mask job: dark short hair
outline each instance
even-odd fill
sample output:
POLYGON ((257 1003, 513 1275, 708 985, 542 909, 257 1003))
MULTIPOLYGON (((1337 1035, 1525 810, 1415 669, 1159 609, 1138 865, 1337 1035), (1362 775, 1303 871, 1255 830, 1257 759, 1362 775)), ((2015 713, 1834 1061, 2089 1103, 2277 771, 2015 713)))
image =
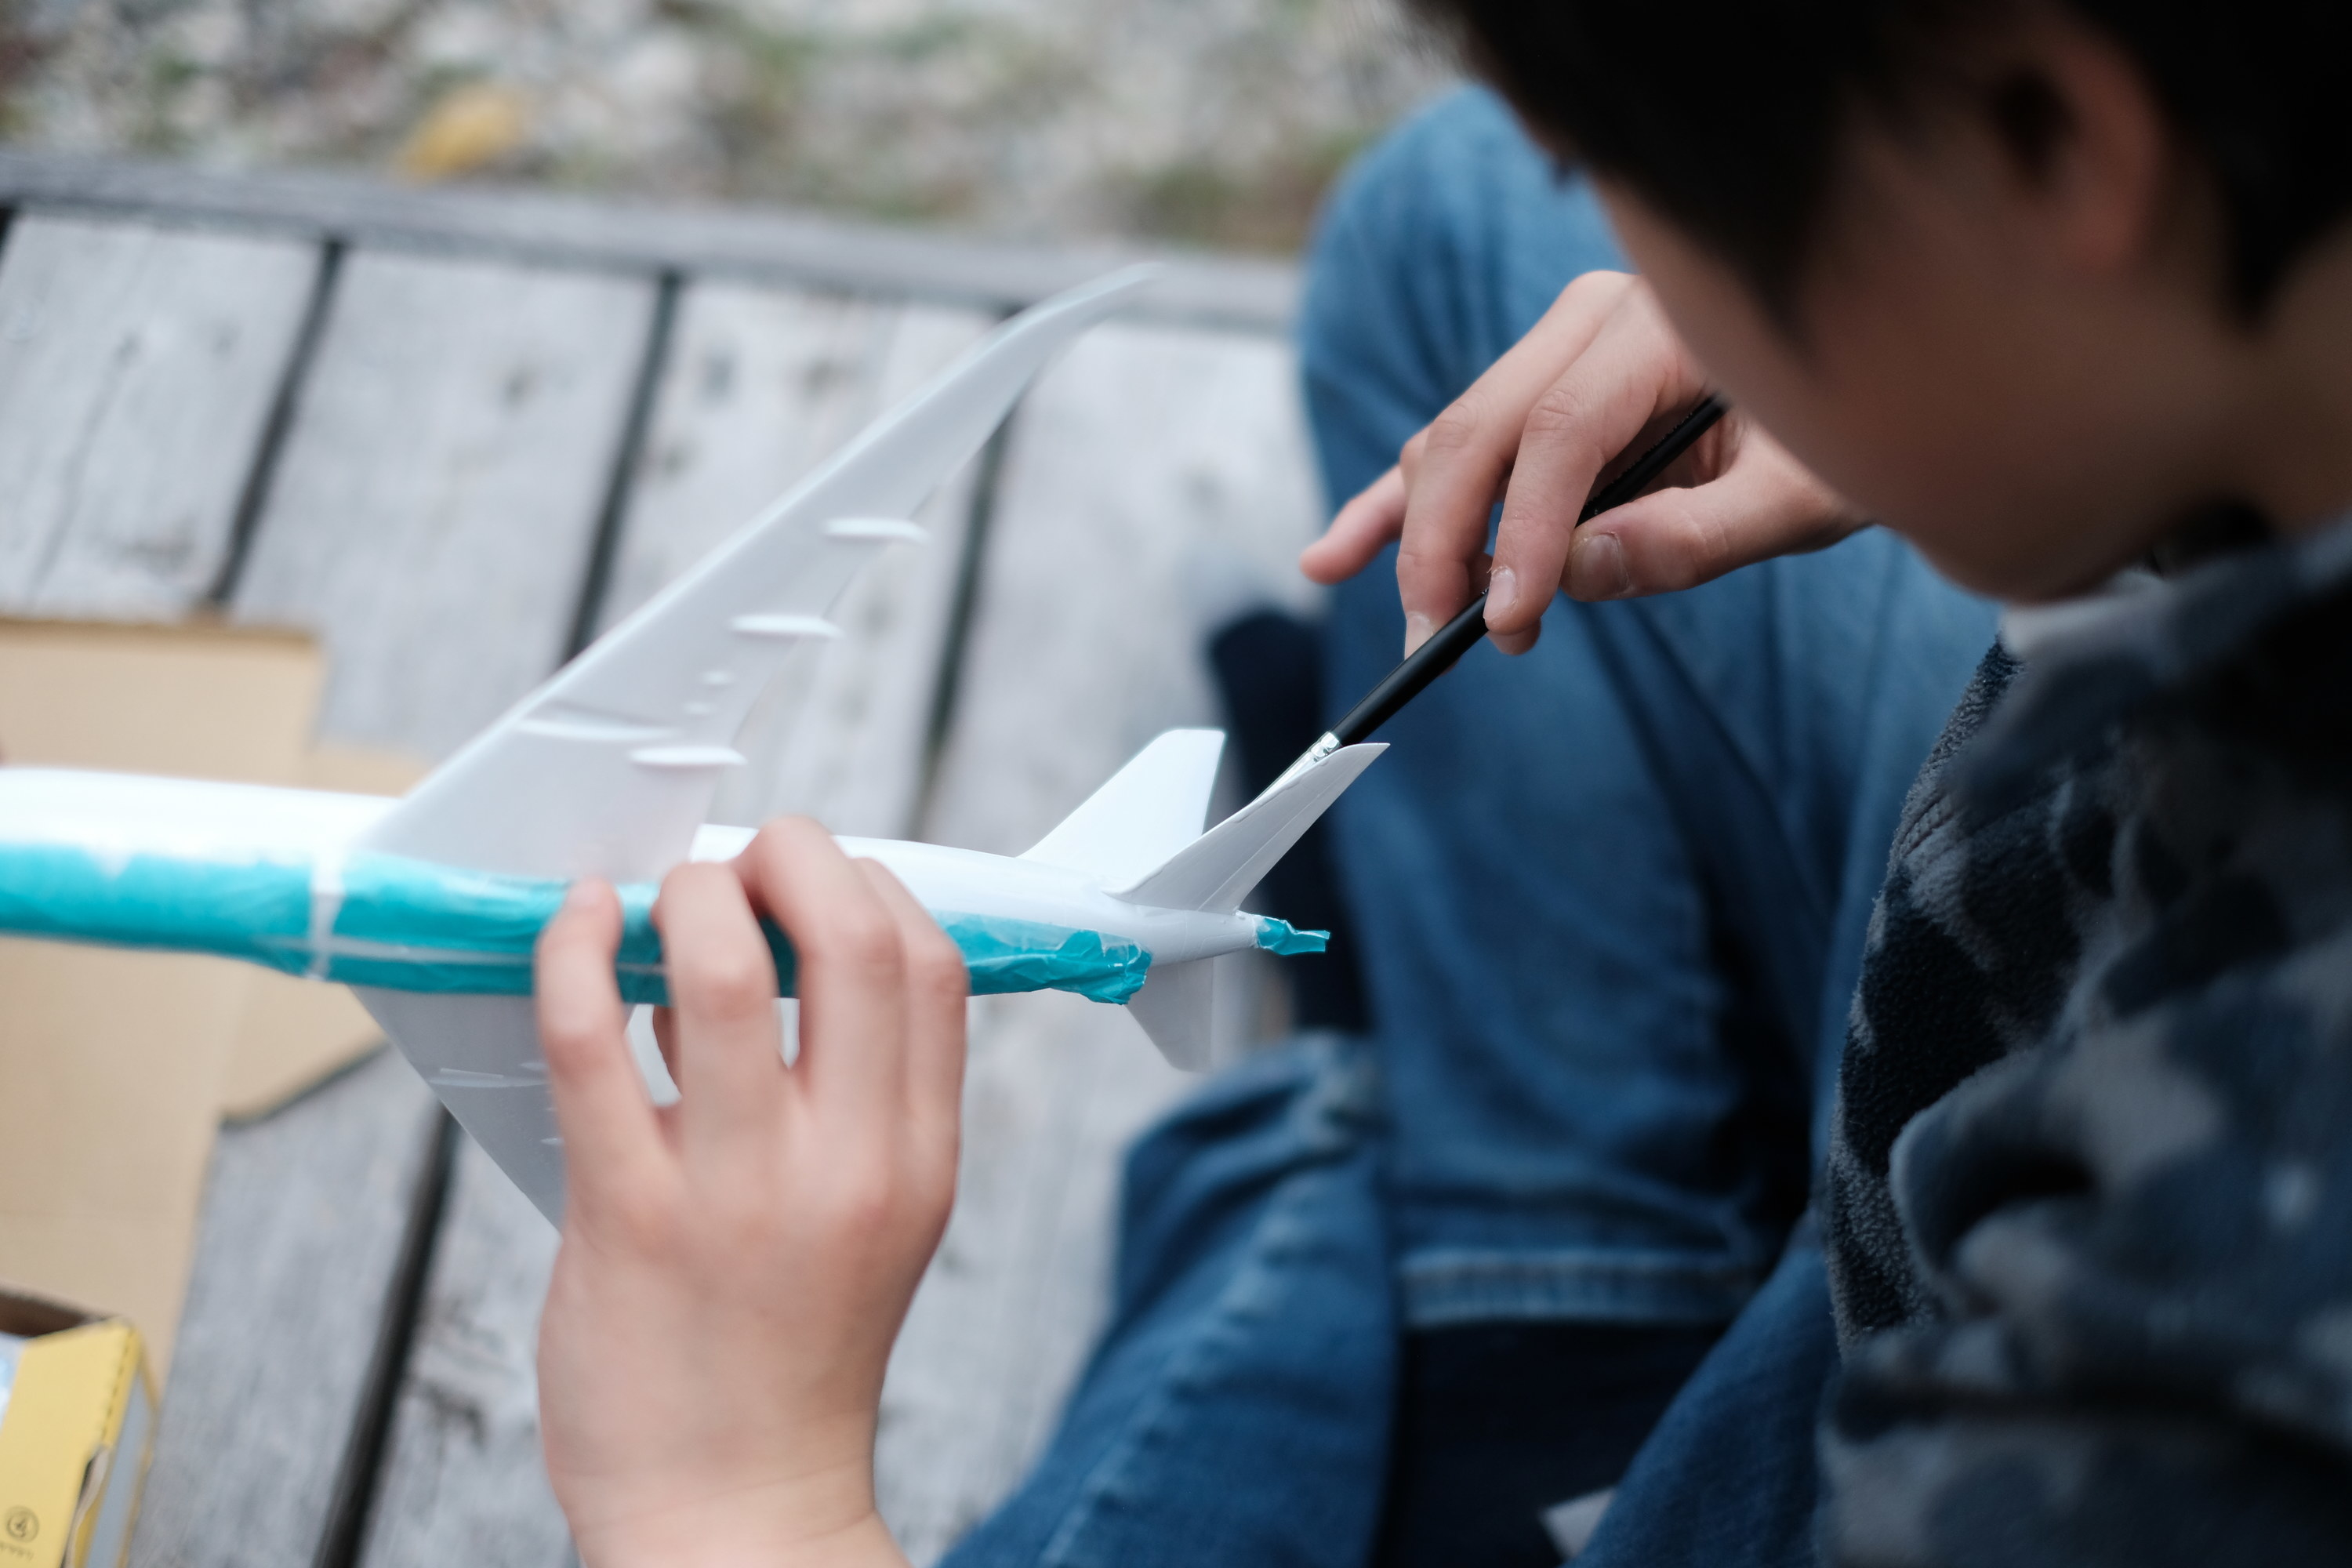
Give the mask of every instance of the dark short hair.
MULTIPOLYGON (((1792 317, 1799 282, 1836 180, 1843 141, 1860 112, 1883 111, 1897 122, 1943 88, 1977 92, 2002 134, 2027 158, 2057 131, 2055 97, 2032 80, 1963 83, 1952 69, 1968 33, 2023 12, 2024 0, 1417 0, 1424 12, 1462 34, 1469 57, 1534 124, 1559 137, 1597 169, 1621 179, 1735 269, 1783 320, 1792 317)), ((2109 36, 2139 65, 2177 132, 2213 171, 2228 223, 2231 302, 2250 319, 2259 314, 2299 256, 2352 208, 2352 6, 2340 0, 2058 0, 2065 9, 2109 36)))

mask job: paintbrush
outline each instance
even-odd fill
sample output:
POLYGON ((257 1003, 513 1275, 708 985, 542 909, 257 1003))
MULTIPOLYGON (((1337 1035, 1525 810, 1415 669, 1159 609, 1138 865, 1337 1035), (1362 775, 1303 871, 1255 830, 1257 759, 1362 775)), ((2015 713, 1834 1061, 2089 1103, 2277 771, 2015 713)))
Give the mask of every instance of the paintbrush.
MULTIPOLYGON (((1484 616, 1486 595, 1483 593, 1404 659, 1268 787, 1268 794, 1327 755, 1368 738, 1487 634, 1484 616)), ((1729 405, 1711 394, 1623 471, 1594 493, 1580 514, 1579 524, 1636 499, 1722 417, 1729 405)))

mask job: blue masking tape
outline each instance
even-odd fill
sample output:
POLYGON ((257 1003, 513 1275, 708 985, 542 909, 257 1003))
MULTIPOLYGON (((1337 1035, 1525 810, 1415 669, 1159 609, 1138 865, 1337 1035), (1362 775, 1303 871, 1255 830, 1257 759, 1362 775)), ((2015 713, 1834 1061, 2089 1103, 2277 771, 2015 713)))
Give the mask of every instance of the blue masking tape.
POLYGON ((1300 931, 1284 921, 1270 917, 1257 917, 1257 944, 1262 950, 1282 956, 1291 956, 1321 953, 1328 950, 1330 932, 1322 931, 1300 931))
POLYGON ((1124 1004, 1141 989, 1148 977, 1150 955, 1138 945, 1103 933, 1009 919, 950 913, 940 917, 943 928, 963 952, 975 995, 1050 989, 1065 990, 1103 1003, 1124 1004))
MULTIPOLYGON (((201 952, 246 960, 294 974, 310 972, 310 874, 307 867, 282 864, 236 865, 135 856, 113 864, 71 846, 0 846, 0 931, 144 948, 201 952)), ((531 947, 563 900, 565 882, 462 870, 395 857, 362 854, 344 864, 324 974, 341 983, 436 994, 526 995, 532 990, 531 947)), ((945 912, 937 917, 964 953, 975 994, 1059 988, 1105 1003, 1124 1003, 1143 986, 1150 955, 1136 944, 1103 933, 1014 920, 945 912)), ((619 986, 627 1002, 667 1003, 659 940, 651 923, 652 885, 621 887, 625 931, 617 957, 619 986)), ((784 995, 793 994, 795 959, 780 930, 762 922, 784 995)))
POLYGON ((310 871, 303 864, 216 865, 153 856, 103 858, 76 847, 0 846, 0 931, 26 936, 60 938, 137 948, 211 952, 246 960, 290 973, 301 973, 310 963, 302 946, 310 923, 310 871))

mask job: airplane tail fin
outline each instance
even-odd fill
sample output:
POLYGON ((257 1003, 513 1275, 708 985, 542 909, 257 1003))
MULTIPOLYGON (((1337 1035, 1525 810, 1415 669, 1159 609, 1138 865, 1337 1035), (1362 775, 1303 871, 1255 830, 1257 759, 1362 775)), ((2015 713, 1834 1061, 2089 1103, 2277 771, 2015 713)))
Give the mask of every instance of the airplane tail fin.
MULTIPOLYGON (((1097 875, 1119 900, 1153 907, 1230 913, 1383 750, 1380 743, 1346 747, 1298 770, 1214 828, 1202 832, 1225 737, 1219 731, 1171 731, 1156 740, 1022 858, 1097 875)), ((1129 1011, 1172 1065, 1189 1071, 1210 1066, 1216 989, 1214 959, 1154 965, 1142 989, 1128 1003, 1129 1011)))
MULTIPOLYGON (((1208 832, 1194 838, 1114 896, 1130 902, 1158 907, 1230 912, 1385 748, 1368 744, 1344 748, 1303 769, 1208 832)), ((1199 1071, 1211 1066, 1216 994, 1216 960, 1202 959, 1151 968, 1143 988, 1128 1004, 1129 1010, 1169 1062, 1182 1070, 1199 1071)))
POLYGON ((1381 743, 1344 747, 1304 768, 1112 895, 1126 901, 1162 908, 1228 912, 1237 910, 1244 898, 1386 748, 1381 743))
POLYGON ((1092 873, 1114 888, 1134 881, 1202 835, 1225 739, 1222 731, 1176 729, 1158 737, 1021 858, 1092 873))

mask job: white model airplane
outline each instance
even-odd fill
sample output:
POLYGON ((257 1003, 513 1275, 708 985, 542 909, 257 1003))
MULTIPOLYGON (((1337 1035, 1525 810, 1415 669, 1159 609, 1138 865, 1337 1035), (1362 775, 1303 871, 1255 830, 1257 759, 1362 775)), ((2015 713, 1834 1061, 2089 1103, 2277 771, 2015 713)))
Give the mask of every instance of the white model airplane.
MULTIPOLYGON (((0 767, 0 932, 237 956, 284 971, 348 984, 460 1122, 551 1220, 562 1215, 563 1167, 530 1003, 531 945, 572 878, 595 875, 620 884, 628 924, 618 963, 624 994, 636 1003, 666 999, 649 910, 658 878, 682 860, 731 858, 751 832, 702 823, 720 774, 744 761, 730 746, 760 692, 793 647, 839 634, 823 616, 861 564, 885 545, 923 536, 906 518, 981 447, 1048 359, 1149 281, 1135 272, 1072 291, 1018 316, 528 697, 402 800, 57 770, 0 767)), ((1237 910, 1240 900, 1382 749, 1350 746, 1295 773, 1214 829, 1202 833, 1223 736, 1179 730, 1158 739, 1036 847, 1017 859, 916 843, 845 840, 845 848, 888 866, 961 944, 978 992, 1060 988, 1125 1005, 1177 1066, 1206 1065, 1215 956, 1242 950, 1318 951, 1319 936, 1237 910)), ((775 938, 784 990, 791 991, 791 952, 775 938)))

